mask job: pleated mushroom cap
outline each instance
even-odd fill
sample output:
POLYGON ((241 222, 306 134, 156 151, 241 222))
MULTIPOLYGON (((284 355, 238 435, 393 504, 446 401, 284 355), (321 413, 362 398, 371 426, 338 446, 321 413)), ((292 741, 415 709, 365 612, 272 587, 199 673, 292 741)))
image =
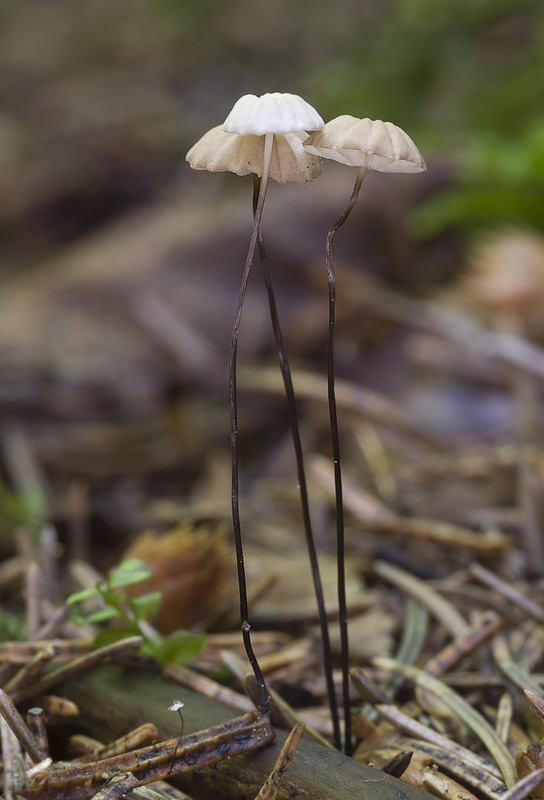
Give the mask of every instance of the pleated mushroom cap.
POLYGON ((343 164, 385 172, 420 172, 426 169, 425 163, 413 140, 401 129, 392 123, 379 120, 359 119, 349 115, 342 115, 327 123, 323 129, 312 134, 304 143, 304 148, 311 154, 337 161, 343 164))
MULTIPOLYGON (((217 126, 206 133, 188 152, 186 158, 193 169, 216 172, 229 171, 239 175, 255 174, 261 177, 263 169, 265 136, 252 134, 244 135, 226 132, 222 126, 217 126)), ((269 177, 280 183, 293 182, 304 183, 312 180, 321 174, 321 164, 319 158, 308 153, 301 143, 307 139, 307 134, 301 131, 283 134, 275 134, 273 143, 269 173, 269 177)))
POLYGON ((316 110, 298 95, 277 92, 260 95, 247 94, 241 97, 235 104, 225 121, 223 128, 224 132, 242 135, 263 135, 269 133, 285 134, 300 131, 314 131, 324 127, 324 122, 316 110))

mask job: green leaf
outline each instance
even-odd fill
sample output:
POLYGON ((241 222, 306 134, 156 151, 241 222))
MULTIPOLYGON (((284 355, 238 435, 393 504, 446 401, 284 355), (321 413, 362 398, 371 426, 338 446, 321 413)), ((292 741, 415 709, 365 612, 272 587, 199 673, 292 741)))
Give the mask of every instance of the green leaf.
POLYGON ((112 628, 99 632, 93 642, 93 647, 97 649, 136 635, 139 632, 132 628, 112 628))
POLYGON ((159 633, 154 636, 147 635, 145 639, 144 643, 142 647, 142 652, 147 655, 151 656, 158 661, 159 659, 157 654, 159 653, 163 643, 163 638, 159 633))
POLYGON ((104 602, 108 605, 119 608, 120 605, 126 601, 127 597, 126 593, 104 590, 100 592, 103 598, 104 602))
POLYGON ((90 613, 84 617, 85 621, 88 623, 96 623, 100 622, 116 617, 120 616, 118 609, 111 607, 106 607, 90 613))
POLYGON ((207 641, 207 637, 205 633, 199 634, 193 634, 187 631, 179 630, 173 633, 161 642, 153 654, 156 659, 162 664, 171 661, 175 663, 182 664, 196 657, 206 645, 207 641))
POLYGON ((157 591, 134 598, 130 601, 130 608, 134 615, 135 619, 139 621, 148 618, 156 612, 160 607, 162 600, 162 593, 157 591))
POLYGON ((223 665, 206 673, 207 677, 214 681, 227 685, 233 683, 233 672, 225 665, 223 665))
POLYGON ((78 626, 83 626, 87 624, 87 620, 85 615, 76 608, 74 608, 70 616, 70 620, 73 625, 78 626))
POLYGON ((149 577, 151 573, 149 568, 145 562, 139 559, 128 559, 120 564, 112 573, 108 580, 108 584, 109 588, 113 588, 127 585, 137 583, 149 577))
POLYGON ((95 587, 79 591, 70 595, 66 600, 67 604, 71 605, 81 601, 101 594, 100 588, 100 584, 97 584, 95 587))
POLYGON ((3 608, 0 608, 0 641, 23 640, 26 638, 26 621, 23 615, 13 613, 3 608))

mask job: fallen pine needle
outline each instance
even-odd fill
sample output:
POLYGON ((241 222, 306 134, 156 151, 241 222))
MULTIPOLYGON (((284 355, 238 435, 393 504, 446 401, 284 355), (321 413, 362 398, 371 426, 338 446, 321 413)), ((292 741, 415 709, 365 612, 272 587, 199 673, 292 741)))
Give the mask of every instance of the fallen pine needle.
POLYGON ((297 722, 288 736, 283 746, 273 769, 269 777, 254 800, 273 800, 276 796, 295 753, 297 746, 304 729, 304 724, 297 722))
POLYGON ((372 662, 378 667, 398 672, 418 686, 435 697, 461 719, 479 737, 498 766, 508 789, 516 784, 517 778, 512 758, 508 750, 495 731, 483 717, 458 694, 441 681, 412 666, 406 665, 386 657, 375 657, 372 662))

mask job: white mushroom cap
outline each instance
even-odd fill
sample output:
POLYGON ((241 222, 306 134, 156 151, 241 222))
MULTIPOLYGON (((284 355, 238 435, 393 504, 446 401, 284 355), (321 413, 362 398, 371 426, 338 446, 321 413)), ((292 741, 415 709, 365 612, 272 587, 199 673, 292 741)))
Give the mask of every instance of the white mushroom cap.
POLYGON ((225 132, 243 135, 251 134, 261 136, 268 133, 274 133, 285 134, 298 131, 318 130, 324 126, 324 122, 316 110, 299 96, 294 94, 277 92, 260 95, 247 94, 241 97, 235 104, 224 123, 223 128, 225 132))
MULTIPOLYGON (((206 170, 214 172, 229 171, 239 175, 255 174, 262 175, 265 137, 261 135, 241 135, 225 132, 221 125, 207 132, 188 152, 186 158, 192 168, 199 170, 206 170)), ((305 151, 301 143, 307 139, 307 133, 299 131, 283 135, 279 134, 274 135, 269 172, 269 177, 280 183, 291 182, 305 183, 321 175, 320 159, 305 151)))
POLYGON ((392 123, 379 120, 359 119, 349 115, 342 115, 327 123, 324 128, 311 135, 304 143, 305 149, 312 154, 337 161, 343 164, 385 172, 419 172, 426 169, 425 163, 413 140, 401 129, 392 123))

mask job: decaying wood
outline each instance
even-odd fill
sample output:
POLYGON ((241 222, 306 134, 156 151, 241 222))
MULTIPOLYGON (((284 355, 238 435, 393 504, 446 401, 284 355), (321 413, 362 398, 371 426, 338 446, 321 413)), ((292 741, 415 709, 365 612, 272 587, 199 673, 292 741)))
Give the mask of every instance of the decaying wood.
POLYGON ((46 755, 30 733, 23 719, 15 707, 10 697, 4 691, 0 689, 0 713, 34 763, 39 763, 45 759, 46 755))
POLYGON ((275 800, 279 789, 285 779, 286 774, 294 756, 304 728, 303 723, 296 723, 286 740, 279 755, 273 770, 255 800, 275 800))
POLYGON ((130 732, 110 743, 93 750, 93 752, 79 756, 75 760, 80 763, 100 760, 109 758, 124 753, 128 753, 130 750, 142 748, 147 744, 158 740, 158 731, 154 725, 148 723, 142 725, 130 732))
POLYGON ((47 691, 52 687, 60 683, 71 675, 80 675, 85 670, 90 669, 93 665, 98 664, 120 653, 132 650, 136 650, 142 645, 142 638, 138 636, 133 636, 97 649, 73 660, 59 669, 49 673, 31 686, 25 686, 12 693, 12 699, 15 703, 23 701, 39 693, 47 691))
POLYGON ((137 781, 133 785, 145 784, 211 765, 261 746, 272 740, 274 735, 268 717, 253 711, 246 715, 183 738, 179 736, 127 753, 122 753, 103 760, 56 769, 44 769, 33 773, 20 793, 25 798, 40 800, 88 800, 121 774, 131 773, 137 781))
MULTIPOLYGON (((66 681, 61 687, 63 692, 78 704, 87 728, 95 735, 103 735, 106 727, 112 739, 148 720, 156 724, 161 738, 179 737, 179 720, 167 710, 174 697, 183 697, 185 731, 189 733, 231 719, 232 710, 221 704, 180 687, 157 674, 109 666, 97 668, 83 677, 66 681)), ((303 738, 300 742, 286 778, 275 800, 290 800, 293 796, 300 800, 342 800, 364 796, 365 800, 430 800, 428 794, 408 784, 303 738)), ((257 752, 222 761, 211 767, 175 777, 175 783, 197 800, 239 800, 256 796, 270 775, 287 736, 284 731, 277 731, 274 742, 257 752)))
POLYGON ((55 648, 54 660, 56 664, 68 661, 81 654, 89 652, 92 648, 92 642, 88 639, 67 640, 57 639, 52 640, 16 641, 3 642, 0 646, 0 662, 26 666, 31 658, 40 657, 43 652, 55 648))
POLYGON ((244 695, 234 691, 187 667, 173 663, 168 663, 163 670, 166 675, 182 685, 192 689, 206 696, 214 699, 232 708, 243 712, 247 712, 254 707, 250 699, 244 695))
POLYGON ((34 737, 39 746, 42 750, 46 758, 49 757, 49 752, 48 735, 46 727, 45 716, 44 710, 42 708, 34 707, 27 711, 26 719, 27 725, 31 735, 34 737))

